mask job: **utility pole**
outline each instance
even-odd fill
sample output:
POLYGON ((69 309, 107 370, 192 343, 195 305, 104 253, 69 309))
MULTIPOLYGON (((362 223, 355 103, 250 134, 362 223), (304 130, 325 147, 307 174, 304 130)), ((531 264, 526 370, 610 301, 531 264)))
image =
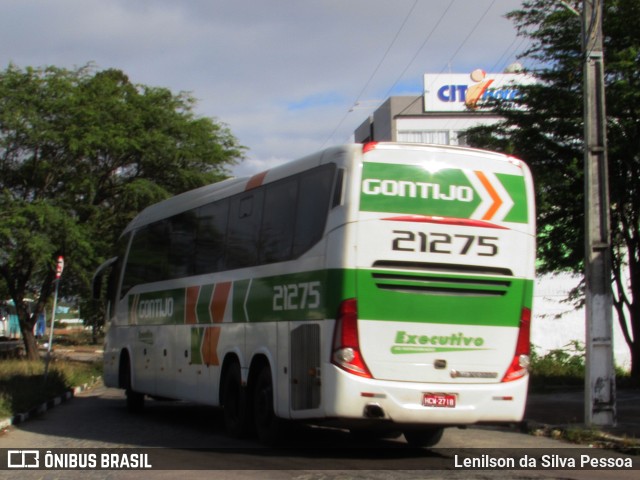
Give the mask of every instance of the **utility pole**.
POLYGON ((585 192, 585 262, 586 302, 586 363, 585 386, 585 421, 586 425, 611 426, 616 425, 616 392, 612 335, 613 301, 612 292, 610 227, 606 127, 602 20, 604 0, 583 0, 582 20, 584 67, 584 160, 585 192))

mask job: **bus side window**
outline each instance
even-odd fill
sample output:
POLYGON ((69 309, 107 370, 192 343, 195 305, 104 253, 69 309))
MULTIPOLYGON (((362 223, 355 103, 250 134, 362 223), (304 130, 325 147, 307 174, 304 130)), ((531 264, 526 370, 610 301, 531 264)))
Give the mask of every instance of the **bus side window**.
POLYGON ((292 259, 292 252, 298 191, 298 179, 295 177, 267 185, 265 190, 264 207, 260 240, 260 254, 259 263, 264 264, 288 260, 292 259))
POLYGON ((167 219, 145 226, 134 232, 132 241, 127 259, 121 292, 121 297, 131 288, 136 285, 165 280, 168 276, 169 223, 167 219))
POLYGON ((340 168, 337 172, 335 183, 333 189, 333 196, 332 200, 331 209, 341 205, 343 197, 343 189, 345 172, 344 168, 340 168))
POLYGON ((300 177, 300 182, 293 251, 293 258, 296 258, 309 249, 322 238, 327 218, 334 180, 335 164, 328 164, 304 174, 300 177))
POLYGON ((248 193, 231 198, 230 203, 228 233, 226 245, 226 268, 231 269, 247 267, 257 265, 258 261, 258 249, 264 189, 259 188, 248 193))
POLYGON ((195 242, 197 229, 197 220, 195 215, 192 211, 188 211, 170 218, 170 246, 168 250, 168 275, 170 279, 180 278, 193 275, 194 271, 194 251, 193 246, 195 242))
POLYGON ((201 274, 218 272, 224 269, 225 241, 229 209, 229 202, 225 200, 205 205, 197 209, 197 220, 194 261, 195 274, 201 274))

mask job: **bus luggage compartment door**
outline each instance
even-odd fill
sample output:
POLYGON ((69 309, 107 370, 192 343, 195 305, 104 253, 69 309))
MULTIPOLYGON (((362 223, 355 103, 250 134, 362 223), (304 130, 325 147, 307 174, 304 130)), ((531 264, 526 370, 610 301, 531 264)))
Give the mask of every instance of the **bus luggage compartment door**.
POLYGON ((320 406, 320 359, 320 326, 316 324, 304 324, 292 328, 291 333, 291 409, 295 411, 314 409, 320 406))

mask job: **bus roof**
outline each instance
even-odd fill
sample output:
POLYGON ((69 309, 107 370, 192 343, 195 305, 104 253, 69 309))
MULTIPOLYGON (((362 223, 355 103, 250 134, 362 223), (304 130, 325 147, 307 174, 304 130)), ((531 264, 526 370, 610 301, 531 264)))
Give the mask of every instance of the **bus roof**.
POLYGON ((385 142, 371 142, 366 144, 351 144, 329 148, 318 152, 278 166, 249 177, 232 178, 182 193, 147 207, 134 218, 124 230, 123 235, 140 227, 232 195, 243 192, 260 185, 272 182, 334 160, 343 153, 358 151, 366 153, 371 150, 416 150, 425 149, 432 152, 461 153, 486 157, 491 157, 496 160, 507 161, 519 165, 521 161, 507 155, 488 151, 447 145, 399 143, 385 142))
POLYGON ((140 212, 125 228, 123 235, 140 227, 212 202, 250 189, 263 184, 269 183, 314 167, 319 165, 328 158, 335 158, 334 154, 348 150, 363 148, 355 144, 342 147, 332 147, 321 151, 278 166, 249 177, 232 178, 182 193, 169 198, 165 200, 149 206, 140 212))
POLYGON ((142 226, 175 215, 224 196, 225 192, 232 190, 238 185, 246 183, 246 178, 232 178, 223 181, 208 185, 176 195, 165 200, 149 206, 143 210, 128 224, 123 233, 125 234, 142 226))

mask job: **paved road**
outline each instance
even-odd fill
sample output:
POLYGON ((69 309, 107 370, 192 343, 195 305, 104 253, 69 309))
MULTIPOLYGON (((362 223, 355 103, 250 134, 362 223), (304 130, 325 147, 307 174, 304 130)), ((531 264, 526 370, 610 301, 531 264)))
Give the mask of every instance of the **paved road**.
MULTIPOLYGON (((472 471, 455 468, 453 458, 457 452, 462 458, 469 447, 483 448, 482 454, 501 453, 505 447, 523 449, 548 449, 548 453, 564 458, 576 452, 567 444, 545 438, 534 437, 506 429, 471 428, 466 430, 448 429, 437 450, 410 450, 402 440, 363 440, 356 449, 353 438, 344 431, 305 428, 295 431, 295 444, 276 450, 265 449, 253 441, 235 440, 224 435, 220 411, 206 407, 178 402, 148 402, 144 414, 134 416, 125 411, 123 394, 118 390, 96 387, 42 415, 10 429, 0 437, 0 448, 152 448, 163 447, 158 458, 158 450, 154 450, 156 466, 160 462, 173 468, 191 468, 179 473, 181 480, 204 478, 326 480, 345 479, 489 478, 637 478, 638 471, 547 470, 505 471, 472 471), (205 468, 216 470, 206 472, 192 468, 205 468)), ((142 472, 86 471, 32 471, 20 473, 20 479, 95 478, 140 478, 142 472)), ((145 478, 174 479, 177 472, 165 470, 144 471, 145 478)), ((612 456, 612 453, 584 449, 577 453, 612 456)), ((15 478, 11 471, 0 471, 0 478, 15 478)))

